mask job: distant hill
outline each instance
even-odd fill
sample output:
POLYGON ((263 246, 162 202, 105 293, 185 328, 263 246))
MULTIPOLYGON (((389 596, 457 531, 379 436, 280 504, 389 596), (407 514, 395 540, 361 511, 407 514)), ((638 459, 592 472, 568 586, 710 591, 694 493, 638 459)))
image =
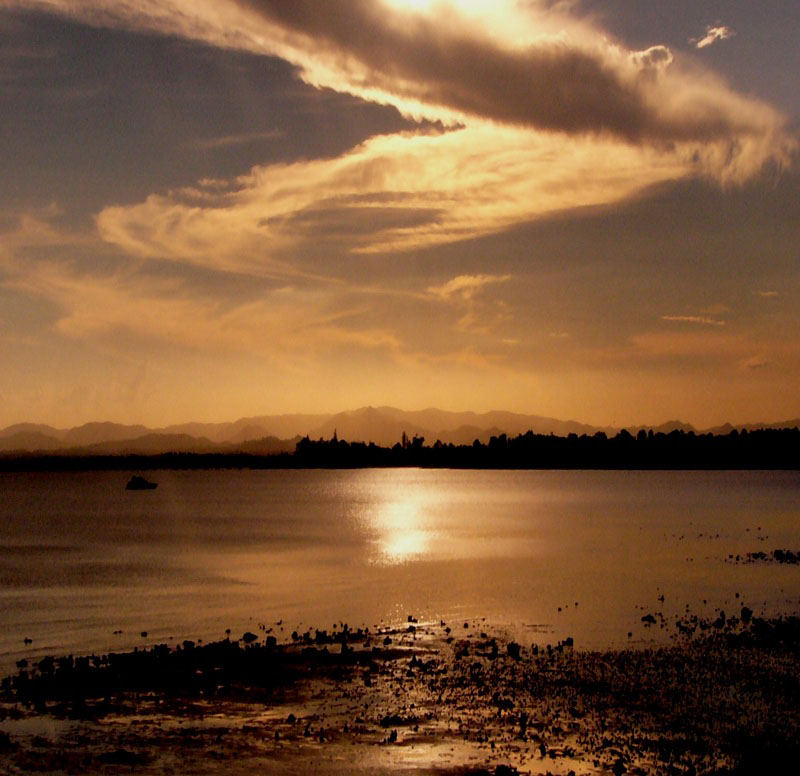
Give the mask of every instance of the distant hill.
POLYGON ((399 441, 404 431, 408 437, 421 436, 430 444, 438 440, 445 443, 462 444, 471 444, 476 438, 486 442, 491 435, 504 434, 515 435, 532 430, 536 433, 565 436, 570 433, 591 434, 599 430, 614 431, 572 421, 565 421, 533 415, 526 415, 497 411, 480 414, 472 412, 451 412, 433 408, 417 411, 406 411, 390 407, 365 407, 354 411, 339 413, 329 418, 308 435, 312 438, 330 438, 335 430, 340 438, 350 441, 374 442, 380 445, 391 445, 399 441))
POLYGON ((66 431, 62 439, 65 445, 71 447, 79 447, 133 439, 150 433, 149 429, 141 425, 124 425, 106 422, 92 422, 66 431))
MULTIPOLYGON (((590 435, 602 431, 611 436, 618 432, 619 428, 594 426, 574 421, 501 411, 483 413, 446 411, 435 408, 411 411, 386 406, 370 407, 332 414, 292 414, 256 416, 220 423, 187 423, 152 429, 144 426, 99 422, 89 423, 70 429, 58 429, 44 424, 18 423, 0 430, 0 453, 63 453, 72 455, 180 453, 245 453, 261 455, 293 451, 297 440, 303 437, 330 439, 335 432, 341 440, 369 442, 388 448, 400 441, 402 435, 424 437, 428 446, 439 440, 446 444, 469 445, 476 439, 485 444, 493 436, 523 434, 530 430, 537 434, 563 436, 571 434, 590 435)), ((668 433, 672 431, 697 431, 694 427, 679 420, 672 420, 657 426, 627 426, 627 430, 635 435, 640 430, 668 433)), ((740 430, 773 429, 800 427, 800 418, 776 423, 750 424, 735 427, 740 430)), ((705 431, 717 434, 727 434, 735 428, 726 424, 705 431)))
POLYGON ((339 438, 349 441, 373 442, 382 446, 390 446, 400 441, 404 431, 408 437, 430 435, 430 430, 416 423, 409 417, 398 417, 381 409, 367 407, 351 412, 343 412, 332 416, 319 426, 313 429, 309 436, 314 439, 319 438, 331 438, 335 432, 339 438))
POLYGON ((711 433, 718 434, 727 434, 734 430, 744 430, 751 431, 761 429, 769 429, 800 428, 800 418, 793 419, 777 423, 749 424, 734 426, 728 423, 707 430, 711 433))
POLYGON ((287 415, 247 417, 232 422, 214 423, 189 423, 169 426, 158 430, 163 433, 174 433, 207 438, 218 443, 235 443, 268 437, 287 439, 297 436, 305 436, 331 416, 324 414, 285 414, 287 415))
POLYGON ((61 441, 53 436, 48 435, 39 431, 18 431, 10 434, 0 436, 0 451, 4 452, 21 451, 52 451, 63 447, 61 441))
POLYGON ((464 445, 468 445, 473 443, 477 439, 482 443, 488 443, 491 437, 504 433, 499 427, 493 426, 489 428, 482 428, 476 425, 463 425, 451 430, 443 430, 436 436, 443 444, 464 445))
POLYGON ((0 430, 0 440, 24 434, 38 434, 43 436, 60 440, 65 432, 44 424, 22 423, 17 423, 0 430))
POLYGON ((101 442, 75 449, 71 452, 106 455, 111 454, 125 454, 153 455, 161 453, 210 453, 219 451, 219 446, 206 438, 198 438, 185 434, 148 433, 133 438, 101 442))
MULTIPOLYGON (((640 430, 648 431, 652 430, 655 433, 661 433, 668 434, 674 431, 681 431, 685 433, 693 432, 697 433, 697 429, 690 424, 677 420, 671 420, 656 426, 646 426, 626 427, 626 430, 635 436, 640 430)), ((719 432, 726 434, 733 430, 733 426, 730 426, 727 431, 719 432)))

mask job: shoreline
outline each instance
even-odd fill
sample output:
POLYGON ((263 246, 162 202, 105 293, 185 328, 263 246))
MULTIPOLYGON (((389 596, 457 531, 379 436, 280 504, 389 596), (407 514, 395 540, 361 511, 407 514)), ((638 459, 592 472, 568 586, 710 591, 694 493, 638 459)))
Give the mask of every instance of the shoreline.
POLYGON ((785 462, 765 461, 685 463, 625 463, 577 461, 573 463, 540 461, 532 464, 458 462, 436 463, 422 461, 396 462, 323 462, 295 461, 290 454, 259 456, 246 454, 231 456, 219 456, 215 454, 177 454, 168 453, 153 455, 69 456, 0 456, 0 474, 159 471, 217 471, 234 470, 271 471, 338 471, 374 469, 414 469, 468 471, 554 471, 703 472, 800 472, 800 461, 785 462))
POLYGON ((262 773, 418 773, 733 774, 764 773, 797 756, 800 739, 800 618, 760 619, 743 611, 742 616, 706 621, 687 616, 677 644, 658 648, 581 651, 567 640, 556 645, 520 645, 505 634, 482 630, 483 622, 417 623, 372 632, 340 626, 336 631, 307 631, 282 644, 266 632, 203 645, 186 642, 174 650, 164 645, 104 657, 50 659, 3 680, 0 710, 0 772, 134 772, 262 773))

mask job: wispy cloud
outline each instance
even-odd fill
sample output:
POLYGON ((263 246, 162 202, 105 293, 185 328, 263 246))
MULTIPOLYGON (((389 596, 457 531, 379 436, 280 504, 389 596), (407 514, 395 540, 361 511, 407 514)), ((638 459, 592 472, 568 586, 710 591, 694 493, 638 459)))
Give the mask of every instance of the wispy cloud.
POLYGON ((356 295, 338 283, 321 279, 302 283, 267 283, 255 298, 241 299, 237 293, 227 294, 217 286, 205 289, 173 273, 148 271, 140 262, 120 256, 115 260, 80 262, 77 257, 83 254, 95 255, 104 249, 96 234, 69 231, 57 225, 60 211, 54 206, 38 210, 0 213, 0 288, 25 295, 31 307, 47 305, 49 324, 54 332, 74 340, 115 343, 114 350, 124 350, 129 344, 171 346, 199 352, 254 354, 280 364, 291 360, 300 363, 338 349, 400 351, 402 342, 393 331, 370 318, 369 294, 356 295))
POLYGON ((755 370, 767 368, 770 362, 762 355, 755 355, 740 362, 741 367, 748 370, 755 370))
POLYGON ((220 355, 235 353, 257 356, 283 368, 299 368, 336 352, 374 350, 393 352, 401 350, 401 342, 391 329, 370 323, 363 306, 351 306, 333 289, 283 286, 262 294, 260 299, 248 301, 222 299, 197 293, 168 277, 160 278, 138 272, 132 266, 104 275, 79 272, 65 263, 42 261, 2 284, 8 288, 23 291, 58 306, 53 331, 70 339, 105 343, 117 350, 133 347, 140 350, 169 346, 191 352, 220 355))
POLYGON ((192 143, 192 147, 198 150, 205 151, 244 145, 276 139, 282 137, 283 133, 279 130, 271 130, 263 132, 255 132, 209 138, 199 139, 192 143))
POLYGON ((699 312, 706 315, 721 315, 730 312, 730 308, 726 305, 721 303, 716 303, 703 308, 699 312))
POLYGON ((689 40, 699 49, 703 49, 720 41, 728 39, 734 36, 735 32, 730 28, 726 26, 707 26, 705 35, 701 38, 689 40))
POLYGON ((477 274, 479 275, 459 275, 438 286, 429 286, 427 291, 432 297, 454 306, 458 313, 458 317, 452 324, 452 330, 469 336, 474 342, 477 336, 492 349, 501 343, 508 345, 509 338, 507 328, 511 317, 507 305, 503 299, 487 293, 489 287, 507 283, 513 277, 509 274, 501 275, 477 274))
POLYGON ((54 203, 41 208, 15 211, 0 211, 0 268, 8 280, 25 275, 32 261, 26 262, 22 257, 32 253, 41 252, 49 249, 66 247, 83 248, 97 244, 97 236, 84 234, 60 228, 54 224, 62 213, 60 207, 54 203))
POLYGON ((429 286, 428 292, 439 298, 449 301, 454 298, 469 300, 479 291, 488 285, 503 283, 511 279, 511 275, 461 275, 453 278, 440 286, 429 286))
MULTIPOLYGON (((326 381, 343 380, 341 364, 369 364, 375 383, 367 390, 385 390, 381 369, 396 369, 405 391, 418 390, 435 368, 451 370, 442 378, 452 389, 468 370, 472 381, 479 379, 476 370, 509 376, 514 373, 499 345, 500 337, 486 334, 495 323, 489 303, 480 299, 479 289, 503 282, 503 277, 457 278, 441 293, 460 304, 439 304, 430 292, 401 294, 397 306, 376 302, 376 290, 332 282, 258 282, 260 290, 243 300, 238 293, 185 281, 187 273, 161 265, 155 272, 149 264, 123 258, 102 270, 91 262, 81 265, 73 255, 98 250, 97 238, 87 235, 69 243, 65 232, 57 243, 64 249, 59 257, 48 256, 48 248, 60 233, 46 213, 36 217, 19 214, 25 225, 4 230, 0 260, 0 290, 23 297, 28 305, 47 309, 46 331, 49 341, 74 345, 129 365, 148 358, 162 370, 182 369, 198 359, 219 363, 256 364, 266 380, 302 381, 297 393, 310 402, 313 398, 312 383, 324 374, 326 381), (405 312, 421 307, 436 307, 442 335, 432 333, 430 325, 405 312), (464 322, 465 313, 474 319, 464 322)), ((0 345, 11 338, 0 316, 0 345)), ((25 344, 20 332, 14 332, 14 344, 25 344)), ((347 379, 342 390, 352 388, 347 379)))
POLYGON ((726 325, 725 321, 704 316, 690 315, 666 315, 661 318, 663 321, 687 323, 708 326, 716 326, 720 327, 726 325))
POLYGON ((640 333, 631 337, 632 348, 620 348, 619 355, 621 361, 648 359, 682 358, 690 359, 707 364, 713 361, 727 363, 733 358, 741 358, 744 346, 740 338, 731 335, 724 331, 713 331, 703 328, 692 327, 668 331, 653 331, 640 333))
POLYGON ((209 265, 217 269, 272 274, 290 274, 292 268, 279 260, 302 246, 319 248, 325 241, 355 252, 389 252, 447 243, 497 231, 521 221, 570 208, 616 202, 648 185, 681 177, 684 169, 680 160, 651 149, 595 139, 536 134, 517 128, 477 125, 441 135, 397 135, 376 137, 342 157, 255 168, 226 187, 184 190, 151 196, 139 205, 106 207, 96 218, 100 235, 133 255, 209 265))

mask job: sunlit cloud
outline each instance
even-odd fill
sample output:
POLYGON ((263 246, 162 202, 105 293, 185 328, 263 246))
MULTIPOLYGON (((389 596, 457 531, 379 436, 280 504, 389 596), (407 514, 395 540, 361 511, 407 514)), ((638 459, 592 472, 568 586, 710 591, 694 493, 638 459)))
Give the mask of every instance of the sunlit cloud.
POLYGON ((628 50, 605 32, 543 2, 435 2, 393 3, 376 0, 330 0, 323 4, 309 0, 132 0, 122 3, 105 0, 11 0, 11 6, 45 9, 98 25, 119 25, 185 37, 218 46, 280 56, 297 65, 305 81, 395 106, 408 115, 461 123, 479 120, 542 131, 615 136, 624 142, 683 145, 686 157, 701 159, 707 173, 726 180, 747 178, 771 158, 785 162, 795 142, 784 131, 784 118, 766 103, 736 93, 717 77, 686 62, 678 62, 664 45, 643 51, 628 50))
POLYGON ((449 300, 455 297, 462 300, 469 300, 479 291, 488 285, 503 283, 511 279, 510 275, 482 275, 460 275, 439 286, 431 286, 427 289, 429 293, 444 300, 449 300))
MULTIPOLYGON (((100 244, 96 235, 83 233, 58 226, 57 222, 63 211, 55 203, 44 207, 17 211, 0 211, 0 288, 21 288, 35 297, 47 297, 46 289, 40 288, 37 281, 37 276, 46 263, 36 257, 51 251, 78 253, 89 252, 98 248, 100 244)), ((102 275, 102 271, 98 269, 98 275, 102 275)))
MULTIPOLYGON (((195 187, 152 195, 140 204, 104 207, 95 220, 102 239, 133 256, 198 264, 218 270, 288 278, 302 275, 295 260, 300 248, 318 249, 322 243, 355 253, 399 252, 473 238, 557 211, 621 202, 652 185, 693 175, 711 176, 723 183, 745 181, 771 160, 786 163, 795 141, 784 130, 784 118, 767 104, 736 93, 711 74, 679 61, 665 45, 632 52, 598 29, 547 3, 383 2, 376 0, 330 0, 326 2, 267 0, 11 0, 11 7, 43 9, 96 25, 114 25, 183 37, 217 46, 280 56, 295 64, 305 81, 395 106, 408 115, 443 122, 459 129, 441 134, 406 134, 376 137, 338 158, 256 167, 233 181, 201 181, 195 187)), ((203 139, 199 145, 205 151, 267 139, 271 132, 203 139)))
POLYGON ((688 315, 668 315, 666 316, 661 316, 663 321, 695 324, 707 326, 725 326, 725 321, 704 316, 688 315))
MULTIPOLYGON (((96 255, 104 247, 96 235, 73 233, 57 226, 58 209, 50 208, 41 211, 1 214, 0 289, 22 295, 30 306, 48 310, 46 324, 52 336, 101 347, 127 358, 137 354, 168 352, 220 357, 239 354, 286 372, 309 375, 325 363, 332 367, 339 359, 368 358, 413 369, 447 365, 452 368, 494 369, 500 357, 496 351, 497 336, 479 344, 472 335, 466 342, 441 340, 432 343, 412 315, 397 315, 399 309, 419 312, 421 306, 443 308, 443 324, 454 330, 463 328, 464 306, 439 305, 441 298, 428 291, 398 290, 374 284, 361 286, 324 279, 256 279, 261 289, 243 299, 235 288, 227 293, 211 280, 202 284, 191 282, 181 268, 162 264, 155 267, 120 254, 101 263, 78 260, 82 254, 96 255), (394 296, 394 303, 387 307, 385 297, 394 296)), ((444 293, 468 306, 473 331, 482 331, 498 317, 496 312, 487 313, 488 303, 476 308, 475 292, 508 279, 499 275, 455 280, 444 293)), ((10 334, 0 315, 0 336, 8 342, 10 334)), ((19 331, 13 339, 21 342, 19 331)))
POLYGON ((702 38, 690 40, 698 49, 702 49, 712 45, 720 41, 728 39, 734 36, 735 32, 727 26, 708 26, 705 34, 702 38))
POLYGON ((303 245, 318 250, 326 241, 354 252, 367 253, 401 251, 461 240, 502 230, 518 222, 572 208, 613 203, 633 194, 646 186, 678 178, 685 172, 682 160, 649 149, 580 137, 570 138, 481 124, 441 135, 396 135, 376 137, 342 157, 255 168, 223 190, 200 187, 151 196, 139 205, 106 207, 96 218, 101 237, 133 255, 209 265, 217 269, 281 275, 293 273, 292 267, 278 257, 289 255, 303 245))
POLYGON ((243 300, 217 293, 205 293, 176 276, 148 273, 137 262, 120 259, 103 269, 92 262, 83 265, 74 257, 103 248, 95 235, 71 232, 55 225, 59 212, 54 207, 43 210, 2 215, 10 227, 0 231, 0 288, 26 294, 30 299, 49 303, 54 309, 53 331, 74 340, 119 342, 122 349, 133 343, 167 344, 198 352, 238 352, 267 357, 281 363, 291 360, 301 363, 338 347, 365 350, 399 351, 402 343, 390 329, 364 320, 369 307, 344 296, 338 286, 319 282, 302 285, 288 283, 274 284, 255 299, 243 300), (59 248, 59 257, 46 259, 48 249, 59 248))
POLYGON ((311 365, 318 356, 342 349, 395 351, 401 345, 395 334, 388 329, 362 324, 363 308, 338 308, 328 293, 287 287, 279 288, 255 301, 227 304, 215 299, 180 292, 172 283, 128 276, 101 280, 91 277, 77 277, 50 265, 35 275, 35 287, 62 305, 62 313, 55 326, 56 331, 71 338, 109 341, 170 344, 192 351, 207 353, 239 352, 269 359, 284 368, 291 364, 300 369, 311 365))
POLYGON ((480 274, 476 275, 459 275, 438 286, 431 286, 426 290, 433 298, 455 306, 462 312, 452 325, 453 330, 474 337, 478 336, 509 345, 508 338, 500 334, 495 335, 511 317, 504 301, 495 296, 489 296, 485 293, 490 287, 504 284, 511 280, 511 275, 497 275, 480 274))
POLYGON ((762 355, 757 355, 746 359, 741 362, 742 369, 754 370, 766 368, 769 364, 769 361, 762 355))

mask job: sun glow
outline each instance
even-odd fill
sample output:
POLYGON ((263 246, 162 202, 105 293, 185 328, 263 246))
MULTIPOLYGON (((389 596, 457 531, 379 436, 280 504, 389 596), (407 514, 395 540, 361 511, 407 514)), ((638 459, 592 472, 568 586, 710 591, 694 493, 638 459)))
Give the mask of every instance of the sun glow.
POLYGON ((497 9, 498 5, 505 4, 496 0, 385 0, 386 4, 397 9, 415 12, 429 12, 433 10, 448 8, 455 8, 462 12, 478 15, 497 9))
POLYGON ((536 12, 535 6, 528 6, 524 13, 513 0, 384 0, 385 5, 401 14, 447 17, 450 22, 477 26, 482 32, 493 36, 509 45, 529 42, 543 35, 553 35, 563 32, 563 25, 547 23, 536 12))
POLYGON ((431 6, 434 5, 434 0, 386 0, 386 4, 395 8, 403 10, 410 10, 416 12, 430 10, 431 6))

